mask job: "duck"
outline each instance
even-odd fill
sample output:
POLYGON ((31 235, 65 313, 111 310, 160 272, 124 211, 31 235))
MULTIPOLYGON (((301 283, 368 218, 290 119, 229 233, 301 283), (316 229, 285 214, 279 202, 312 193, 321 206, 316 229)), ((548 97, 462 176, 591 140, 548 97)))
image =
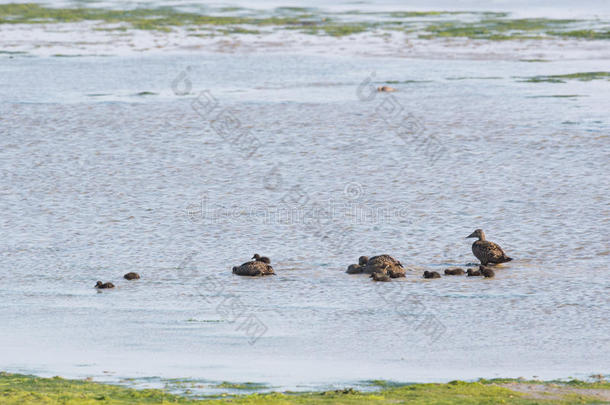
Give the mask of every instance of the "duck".
POLYGON ((349 274, 358 274, 363 273, 364 269, 365 266, 368 261, 368 257, 366 256, 360 256, 358 264, 351 264, 347 269, 346 273, 349 274))
POLYGON ((467 271, 467 275, 470 276, 480 276, 482 275, 480 270, 468 269, 467 271))
POLYGON ((268 257, 262 256, 261 256, 257 253, 255 253, 252 258, 252 260, 257 261, 264 262, 262 263, 270 264, 271 262, 271 261, 268 257))
POLYGON ((441 278, 441 276, 438 272, 434 271, 425 271, 423 275, 424 278, 429 279, 437 278, 441 278))
POLYGON ((140 279, 140 275, 138 273, 132 272, 128 272, 130 273, 125 274, 124 277, 127 280, 133 280, 140 279))
POLYGON ((475 231, 465 238, 477 238, 479 239, 472 244, 472 251, 475 257, 480 260, 482 265, 503 263, 513 260, 506 255, 500 246, 495 243, 485 239, 485 235, 482 229, 476 229, 475 231))
POLYGON ((103 283, 101 281, 97 281, 95 288, 100 289, 110 289, 115 287, 113 283, 109 282, 103 283))
POLYGON ((494 270, 489 267, 483 265, 479 265, 479 270, 482 276, 483 276, 486 278, 493 278, 495 275, 494 270))
MULTIPOLYGON (((364 266, 363 272, 369 274, 386 271, 389 273, 392 278, 405 277, 406 272, 403 266, 400 262, 389 255, 385 254, 381 254, 383 255, 374 256, 364 262, 364 266)), ((365 256, 360 258, 366 258, 365 256)))
POLYGON ((444 274, 447 275, 464 275, 465 273, 463 269, 459 268, 449 268, 444 270, 444 274))
POLYGON ((379 92, 392 92, 396 91, 396 89, 389 86, 381 86, 377 88, 378 93, 379 92))
POLYGON ((374 272, 376 273, 372 273, 370 277, 371 278, 375 281, 384 282, 390 282, 392 277, 387 273, 381 272, 374 272))
POLYGON ((233 267, 232 272, 237 275, 244 276, 258 276, 273 275, 275 274, 273 268, 268 264, 261 261, 252 261, 244 263, 240 266, 233 267))

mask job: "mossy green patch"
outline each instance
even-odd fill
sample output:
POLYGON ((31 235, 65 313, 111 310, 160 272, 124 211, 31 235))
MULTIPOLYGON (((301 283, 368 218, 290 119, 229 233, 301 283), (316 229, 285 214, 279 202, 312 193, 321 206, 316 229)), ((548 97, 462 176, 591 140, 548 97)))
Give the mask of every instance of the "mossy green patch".
POLYGON ((549 60, 543 59, 521 59, 518 61, 523 62, 533 63, 544 62, 549 62, 549 60))
POLYGON ((537 83, 541 82, 554 83, 564 83, 569 80, 587 81, 598 80, 610 80, 610 72, 578 72, 580 73, 575 73, 559 75, 544 75, 534 76, 526 78, 520 78, 524 82, 537 83))
POLYGON ((538 95, 534 96, 528 96, 528 98, 574 98, 583 97, 580 95, 538 95))
POLYGON ((147 91, 142 91, 135 94, 133 95, 136 96, 149 96, 158 95, 158 93, 147 91))
POLYGON ((448 80, 498 80, 503 78, 501 77, 494 76, 486 77, 464 76, 466 77, 449 77, 445 79, 448 80))
POLYGON ((216 385, 216 388, 220 388, 236 390, 259 390, 267 388, 267 385, 265 384, 249 382, 241 383, 231 383, 226 381, 216 385))
MULTIPOLYGON (((495 18, 484 18, 479 21, 472 22, 454 21, 449 21, 427 25, 424 30, 429 34, 422 34, 419 38, 452 37, 463 37, 472 39, 501 40, 542 39, 561 36, 566 36, 570 27, 579 20, 563 19, 529 18, 521 19, 495 18)), ((591 39, 602 39, 601 37, 591 39)))
POLYGON ((215 9, 217 15, 208 15, 167 6, 161 7, 139 7, 127 10, 86 7, 54 8, 34 3, 9 3, 0 5, 0 24, 33 24, 72 23, 86 21, 95 21, 109 25, 120 25, 116 27, 93 27, 99 31, 124 31, 128 29, 149 30, 168 32, 178 27, 209 29, 224 27, 219 34, 260 34, 253 27, 277 27, 285 29, 296 29, 308 34, 321 34, 338 37, 379 30, 384 32, 401 31, 424 39, 447 38, 464 38, 502 41, 509 40, 559 38, 572 38, 601 40, 610 38, 610 30, 583 29, 583 20, 533 18, 525 19, 510 19, 506 13, 485 12, 413 11, 373 12, 351 11, 339 13, 323 13, 313 8, 295 7, 280 7, 273 10, 269 16, 253 10, 230 7, 215 9), (467 21, 456 19, 456 15, 468 15, 467 21), (346 15, 350 15, 349 21, 345 21, 346 15))
MULTIPOLYGON (((42 378, 16 374, 0 373, 0 402, 5 405, 28 405, 41 404, 88 405, 97 404, 120 405, 164 404, 168 403, 185 404, 274 404, 386 404, 407 403, 415 405, 434 404, 442 405, 465 404, 507 404, 512 405, 598 403, 595 398, 586 396, 574 391, 556 395, 548 399, 530 398, 526 395, 498 385, 516 380, 484 380, 476 382, 453 381, 446 384, 401 384, 374 380, 369 383, 381 388, 377 392, 362 392, 349 388, 323 392, 285 393, 258 393, 232 396, 224 398, 213 397, 195 399, 167 393, 166 391, 149 389, 140 390, 86 381, 68 380, 57 378, 42 378)), ((587 388, 589 383, 565 382, 562 387, 587 388)), ((249 383, 239 384, 222 383, 226 388, 237 389, 243 385, 251 389, 249 383)), ((608 389, 607 383, 600 383, 600 389, 608 389)), ((533 384, 544 384, 540 382, 527 382, 533 384)))
POLYGON ((610 39, 610 30, 602 31, 587 29, 581 30, 574 30, 562 32, 553 31, 547 33, 554 36, 574 38, 583 39, 595 40, 604 39, 610 39))

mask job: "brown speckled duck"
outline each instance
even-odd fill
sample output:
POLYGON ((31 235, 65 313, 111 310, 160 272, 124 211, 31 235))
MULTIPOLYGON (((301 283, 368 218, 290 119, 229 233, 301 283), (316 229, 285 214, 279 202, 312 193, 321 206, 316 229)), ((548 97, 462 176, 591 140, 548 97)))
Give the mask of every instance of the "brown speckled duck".
POLYGON ((400 262, 389 255, 385 254, 372 257, 366 261, 365 266, 363 270, 364 273, 371 274, 378 272, 387 272, 391 278, 405 277, 405 270, 403 266, 400 262))
POLYGON ((482 265, 503 263, 513 260, 506 255, 500 246, 495 243, 485 239, 485 235, 482 229, 476 229, 475 231, 465 238, 478 238, 478 240, 473 243, 472 248, 473 253, 480 261, 482 265))
POLYGON ((273 275, 275 274, 273 268, 268 264, 261 261, 252 261, 244 263, 240 266, 233 267, 232 272, 237 275, 244 276, 258 276, 273 275))

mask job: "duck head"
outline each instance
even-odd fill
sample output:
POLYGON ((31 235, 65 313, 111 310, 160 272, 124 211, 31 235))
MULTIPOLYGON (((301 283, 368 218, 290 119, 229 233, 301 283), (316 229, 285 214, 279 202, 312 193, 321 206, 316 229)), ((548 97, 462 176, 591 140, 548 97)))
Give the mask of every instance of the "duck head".
POLYGON ((477 238, 480 240, 485 240, 485 235, 482 229, 477 229, 468 236, 465 238, 477 238))
POLYGON ((98 288, 103 284, 101 281, 97 281, 95 287, 98 288))
POLYGON ((362 266, 367 264, 368 262, 368 257, 366 256, 362 256, 360 257, 359 258, 359 265, 361 265, 362 266))
POLYGON ((253 260, 257 260, 261 258, 261 256, 257 253, 255 253, 251 259, 253 260))

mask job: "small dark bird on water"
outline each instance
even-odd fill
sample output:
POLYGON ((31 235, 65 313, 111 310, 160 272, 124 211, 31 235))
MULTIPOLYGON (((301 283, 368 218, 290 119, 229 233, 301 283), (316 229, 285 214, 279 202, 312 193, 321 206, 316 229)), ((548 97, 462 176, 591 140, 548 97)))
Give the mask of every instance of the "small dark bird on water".
POLYGON ((351 274, 359 274, 364 272, 366 266, 368 261, 368 257, 366 256, 360 256, 359 259, 358 264, 353 264, 349 265, 347 270, 346 273, 351 274))
POLYGON ((391 277, 388 273, 382 272, 374 272, 376 273, 372 273, 370 277, 371 278, 375 281, 383 282, 387 282, 391 281, 391 277))
POLYGON ((463 269, 459 268, 449 268, 444 271, 445 275, 464 275, 465 273, 463 269))
POLYGON ((487 278, 491 278, 495 276, 495 274, 493 270, 489 267, 481 265, 479 267, 480 274, 487 278))
POLYGON ((465 238, 478 238, 478 240, 473 243, 472 248, 473 253, 480 261, 482 265, 503 263, 513 260, 506 255, 500 246, 495 243, 485 239, 485 235, 482 229, 476 229, 475 231, 465 238))
POLYGON ((480 270, 467 269, 467 275, 470 276, 480 276, 482 275, 480 270))
POLYGON ((267 257, 263 256, 261 256, 257 253, 255 253, 252 258, 255 261, 259 261, 268 264, 270 264, 271 260, 267 257))
POLYGON ((437 278, 441 278, 441 276, 438 272, 434 271, 430 272, 431 271, 425 271, 423 275, 424 278, 429 279, 437 278))
POLYGON ((108 289, 116 287, 110 282, 102 283, 101 281, 97 281, 95 288, 102 289, 108 289))
POLYGON ((140 275, 138 273, 132 272, 130 272, 124 275, 125 280, 126 279, 129 280, 133 280, 140 279, 140 275))

